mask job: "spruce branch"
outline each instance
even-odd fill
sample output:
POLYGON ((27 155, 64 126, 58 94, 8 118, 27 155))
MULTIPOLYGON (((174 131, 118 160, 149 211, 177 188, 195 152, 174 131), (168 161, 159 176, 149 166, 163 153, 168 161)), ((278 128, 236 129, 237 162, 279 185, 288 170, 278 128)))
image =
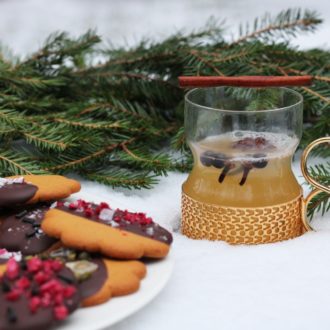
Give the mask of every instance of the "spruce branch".
POLYGON ((0 150, 0 170, 1 176, 16 175, 39 174, 43 174, 47 172, 43 170, 39 167, 38 161, 37 161, 26 156, 21 154, 21 152, 18 152, 11 149, 5 150, 0 150))
MULTIPOLYGON (((312 220, 316 212, 321 212, 322 216, 323 215, 330 210, 330 198, 329 194, 321 193, 317 197, 313 198, 308 207, 308 215, 310 218, 312 220)), ((330 186, 330 162, 324 164, 320 164, 309 167, 309 171, 312 177, 318 182, 328 187, 330 186)))
POLYGON ((295 36, 295 33, 300 32, 311 32, 315 31, 316 26, 323 22, 318 17, 317 12, 307 10, 303 12, 299 9, 290 9, 280 12, 274 19, 267 13, 262 19, 256 18, 254 21, 253 28, 250 32, 250 27, 247 23, 245 30, 241 24, 240 29, 240 33, 241 37, 229 45, 232 46, 253 39, 274 37, 279 38, 283 38, 287 36, 295 36))
MULTIPOLYGON (((330 76, 329 51, 320 49, 300 50, 290 44, 290 37, 302 32, 313 32, 321 21, 314 12, 298 10, 287 10, 274 17, 268 17, 255 20, 253 27, 242 29, 240 38, 233 42, 228 42, 222 25, 213 21, 202 29, 188 33, 179 32, 160 42, 144 40, 132 48, 102 48, 100 39, 92 30, 77 38, 72 38, 66 33, 56 33, 51 35, 39 51, 21 60, 8 57, 0 48, 0 175, 31 173, 75 173, 91 180, 114 186, 148 188, 157 182, 158 175, 165 175, 169 171, 189 171, 192 165, 191 154, 186 144, 183 126, 183 101, 184 91, 178 88, 177 77, 181 75, 290 75, 309 74, 314 77, 314 86, 296 89, 304 95, 304 113, 305 127, 301 146, 305 146, 314 139, 328 135, 330 130, 329 114, 330 76), (22 144, 25 149, 17 150, 22 144)), ((326 210, 328 203, 321 197, 314 202, 326 210)), ((316 152, 323 157, 329 156, 329 148, 321 148, 316 152)), ((325 176, 330 176, 330 170, 326 168, 325 176)))
POLYGON ((81 174, 84 178, 115 187, 122 187, 130 189, 137 189, 146 188, 146 189, 150 188, 158 182, 155 175, 149 172, 138 172, 123 168, 109 167, 111 168, 96 170, 94 169, 90 172, 84 170, 81 174))

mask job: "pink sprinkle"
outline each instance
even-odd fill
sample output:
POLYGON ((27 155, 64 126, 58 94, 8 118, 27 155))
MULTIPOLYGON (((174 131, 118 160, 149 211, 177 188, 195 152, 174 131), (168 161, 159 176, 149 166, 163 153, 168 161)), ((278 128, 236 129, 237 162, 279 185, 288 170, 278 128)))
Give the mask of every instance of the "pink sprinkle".
POLYGON ((71 298, 76 292, 76 288, 73 286, 68 286, 64 288, 63 293, 65 298, 71 298))
POLYGON ((68 310, 66 306, 62 305, 60 306, 58 306, 54 307, 54 313, 55 319, 60 320, 65 320, 63 319, 67 318, 68 314, 68 310))
POLYGON ((29 304, 29 308, 31 312, 32 313, 36 313, 41 304, 41 299, 39 297, 35 296, 34 296, 30 299, 29 304))
POLYGON ((54 260, 51 265, 52 269, 56 272, 60 271, 63 267, 63 263, 58 260, 54 260))
POLYGON ((8 278, 12 280, 18 277, 19 273, 19 265, 15 259, 11 257, 7 263, 7 267, 6 272, 8 278))
POLYGON ((27 263, 28 271, 31 272, 36 272, 40 270, 43 265, 42 262, 42 260, 36 257, 32 257, 34 258, 29 259, 27 263))
POLYGON ((6 295, 5 296, 8 301, 17 301, 20 297, 22 293, 22 291, 16 288, 15 288, 10 291, 11 292, 6 293, 6 295))
POLYGON ((17 288, 18 288, 23 290, 29 288, 31 283, 29 279, 26 277, 22 277, 18 280, 17 280, 15 284, 16 284, 17 288))

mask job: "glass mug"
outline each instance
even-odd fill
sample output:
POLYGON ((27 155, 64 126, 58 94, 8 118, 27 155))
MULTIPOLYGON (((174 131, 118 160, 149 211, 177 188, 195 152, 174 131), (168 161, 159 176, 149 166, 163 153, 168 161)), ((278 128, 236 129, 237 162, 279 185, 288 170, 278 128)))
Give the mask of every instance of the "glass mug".
POLYGON ((317 188, 304 200, 302 190, 291 169, 292 158, 302 136, 303 118, 303 98, 298 92, 284 87, 271 88, 213 87, 211 88, 197 88, 188 92, 185 97, 185 130, 187 142, 193 154, 194 164, 192 171, 182 187, 182 216, 181 231, 187 236, 198 239, 223 240, 233 244, 253 244, 274 242, 296 237, 311 229, 306 217, 306 208, 309 201, 317 194, 323 191, 330 193, 330 189, 312 180, 307 171, 307 157, 312 148, 321 143, 330 142, 330 138, 323 138, 308 147, 302 157, 302 168, 304 177, 317 188))

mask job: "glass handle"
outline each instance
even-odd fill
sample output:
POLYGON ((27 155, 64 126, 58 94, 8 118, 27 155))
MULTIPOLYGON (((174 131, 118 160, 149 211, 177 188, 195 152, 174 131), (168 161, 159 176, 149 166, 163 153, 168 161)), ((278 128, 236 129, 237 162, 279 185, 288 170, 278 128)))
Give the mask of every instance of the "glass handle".
POLYGON ((326 143, 330 143, 330 137, 325 137, 316 140, 309 144, 305 149, 302 155, 301 160, 301 170, 303 175, 305 179, 310 185, 314 187, 314 191, 313 189, 306 198, 302 200, 302 221, 306 230, 309 231, 315 230, 310 226, 307 216, 307 211, 308 205, 313 198, 319 194, 323 192, 330 194, 330 188, 320 183, 313 178, 310 174, 308 170, 307 163, 308 157, 311 151, 318 145, 326 143))

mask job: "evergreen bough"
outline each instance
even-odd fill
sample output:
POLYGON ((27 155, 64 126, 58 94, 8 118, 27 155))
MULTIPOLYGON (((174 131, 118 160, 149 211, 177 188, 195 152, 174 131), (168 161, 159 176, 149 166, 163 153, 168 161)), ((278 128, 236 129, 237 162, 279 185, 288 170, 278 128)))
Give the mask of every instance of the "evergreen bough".
MULTIPOLYGON (((182 75, 313 75, 314 86, 295 88, 304 95, 305 103, 304 111, 305 125, 302 147, 318 137, 330 135, 330 51, 321 49, 299 50, 290 43, 291 38, 302 32, 313 32, 322 21, 315 12, 289 9, 273 17, 266 15, 250 24, 240 26, 240 36, 235 40, 228 40, 221 24, 211 23, 203 29, 189 34, 178 33, 161 42, 144 41, 132 48, 115 48, 101 49, 101 38, 91 30, 77 39, 70 38, 67 33, 57 33, 50 36, 39 51, 25 59, 8 58, 4 49, 0 54, 0 175, 55 173, 76 173, 85 178, 110 185, 132 188, 148 188, 157 182, 157 177, 173 170, 188 171, 191 165, 191 157, 184 140, 183 121, 183 90, 178 87, 177 76, 182 75)), ((320 208, 324 213, 330 206, 329 196, 324 195, 317 199, 312 206, 310 213, 320 208)), ((313 173, 325 182, 329 182, 330 168, 327 164, 322 167, 313 167, 313 173)), ((318 149, 319 156, 326 157, 330 155, 329 146, 318 149)))

